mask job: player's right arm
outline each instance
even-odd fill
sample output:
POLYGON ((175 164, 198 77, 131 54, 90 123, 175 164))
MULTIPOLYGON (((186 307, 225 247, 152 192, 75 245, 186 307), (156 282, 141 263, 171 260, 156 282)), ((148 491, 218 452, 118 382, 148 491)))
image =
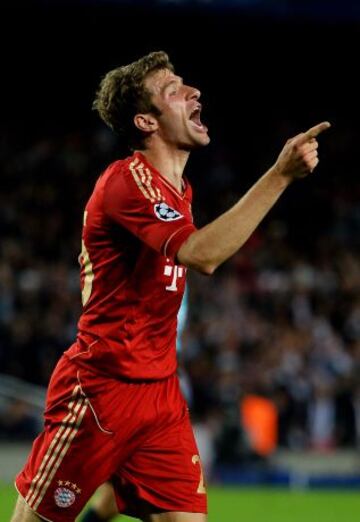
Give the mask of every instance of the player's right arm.
POLYGON ((327 122, 323 122, 287 141, 276 162, 252 187, 233 207, 206 226, 193 232, 180 247, 177 254, 178 262, 203 273, 211 275, 217 267, 239 250, 288 186, 294 179, 304 177, 313 171, 318 163, 317 149, 318 145, 316 137, 331 125, 327 122))

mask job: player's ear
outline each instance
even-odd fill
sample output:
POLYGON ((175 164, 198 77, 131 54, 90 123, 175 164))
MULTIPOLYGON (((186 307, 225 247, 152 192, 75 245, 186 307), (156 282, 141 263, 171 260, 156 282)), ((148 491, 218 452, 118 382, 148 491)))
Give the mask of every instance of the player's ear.
POLYGON ((134 123, 136 127, 140 130, 144 132, 152 132, 157 130, 158 128, 158 122, 156 118, 151 114, 149 113, 145 113, 147 114, 136 114, 134 117, 134 123))

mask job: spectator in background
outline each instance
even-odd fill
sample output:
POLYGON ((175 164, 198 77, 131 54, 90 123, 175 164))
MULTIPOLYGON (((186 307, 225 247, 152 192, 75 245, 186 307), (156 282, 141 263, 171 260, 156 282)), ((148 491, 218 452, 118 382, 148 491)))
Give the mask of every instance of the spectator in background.
POLYGON ((264 459, 271 455, 276 450, 278 443, 278 413, 275 403, 269 398, 263 395, 255 394, 246 394, 242 399, 240 403, 240 411, 241 423, 246 434, 250 450, 253 454, 264 459))

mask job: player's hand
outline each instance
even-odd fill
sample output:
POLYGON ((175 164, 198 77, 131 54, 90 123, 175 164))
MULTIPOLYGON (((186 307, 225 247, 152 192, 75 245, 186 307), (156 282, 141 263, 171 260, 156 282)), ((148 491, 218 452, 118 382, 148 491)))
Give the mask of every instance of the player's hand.
POLYGON ((298 135, 287 141, 276 162, 274 167, 279 174, 285 177, 292 179, 304 177, 311 173, 315 168, 319 162, 317 150, 318 148, 317 136, 331 126, 329 122, 325 121, 316 125, 305 132, 298 135))

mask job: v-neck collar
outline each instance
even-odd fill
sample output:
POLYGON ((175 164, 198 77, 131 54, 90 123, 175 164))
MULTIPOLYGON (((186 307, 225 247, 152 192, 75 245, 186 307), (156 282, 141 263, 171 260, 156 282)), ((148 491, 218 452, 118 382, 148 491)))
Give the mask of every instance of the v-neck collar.
POLYGON ((183 191, 182 193, 164 176, 154 167, 140 151, 136 151, 134 156, 144 163, 152 172, 156 174, 167 187, 177 196, 182 199, 184 199, 186 192, 187 186, 187 182, 186 178, 182 177, 183 191))

